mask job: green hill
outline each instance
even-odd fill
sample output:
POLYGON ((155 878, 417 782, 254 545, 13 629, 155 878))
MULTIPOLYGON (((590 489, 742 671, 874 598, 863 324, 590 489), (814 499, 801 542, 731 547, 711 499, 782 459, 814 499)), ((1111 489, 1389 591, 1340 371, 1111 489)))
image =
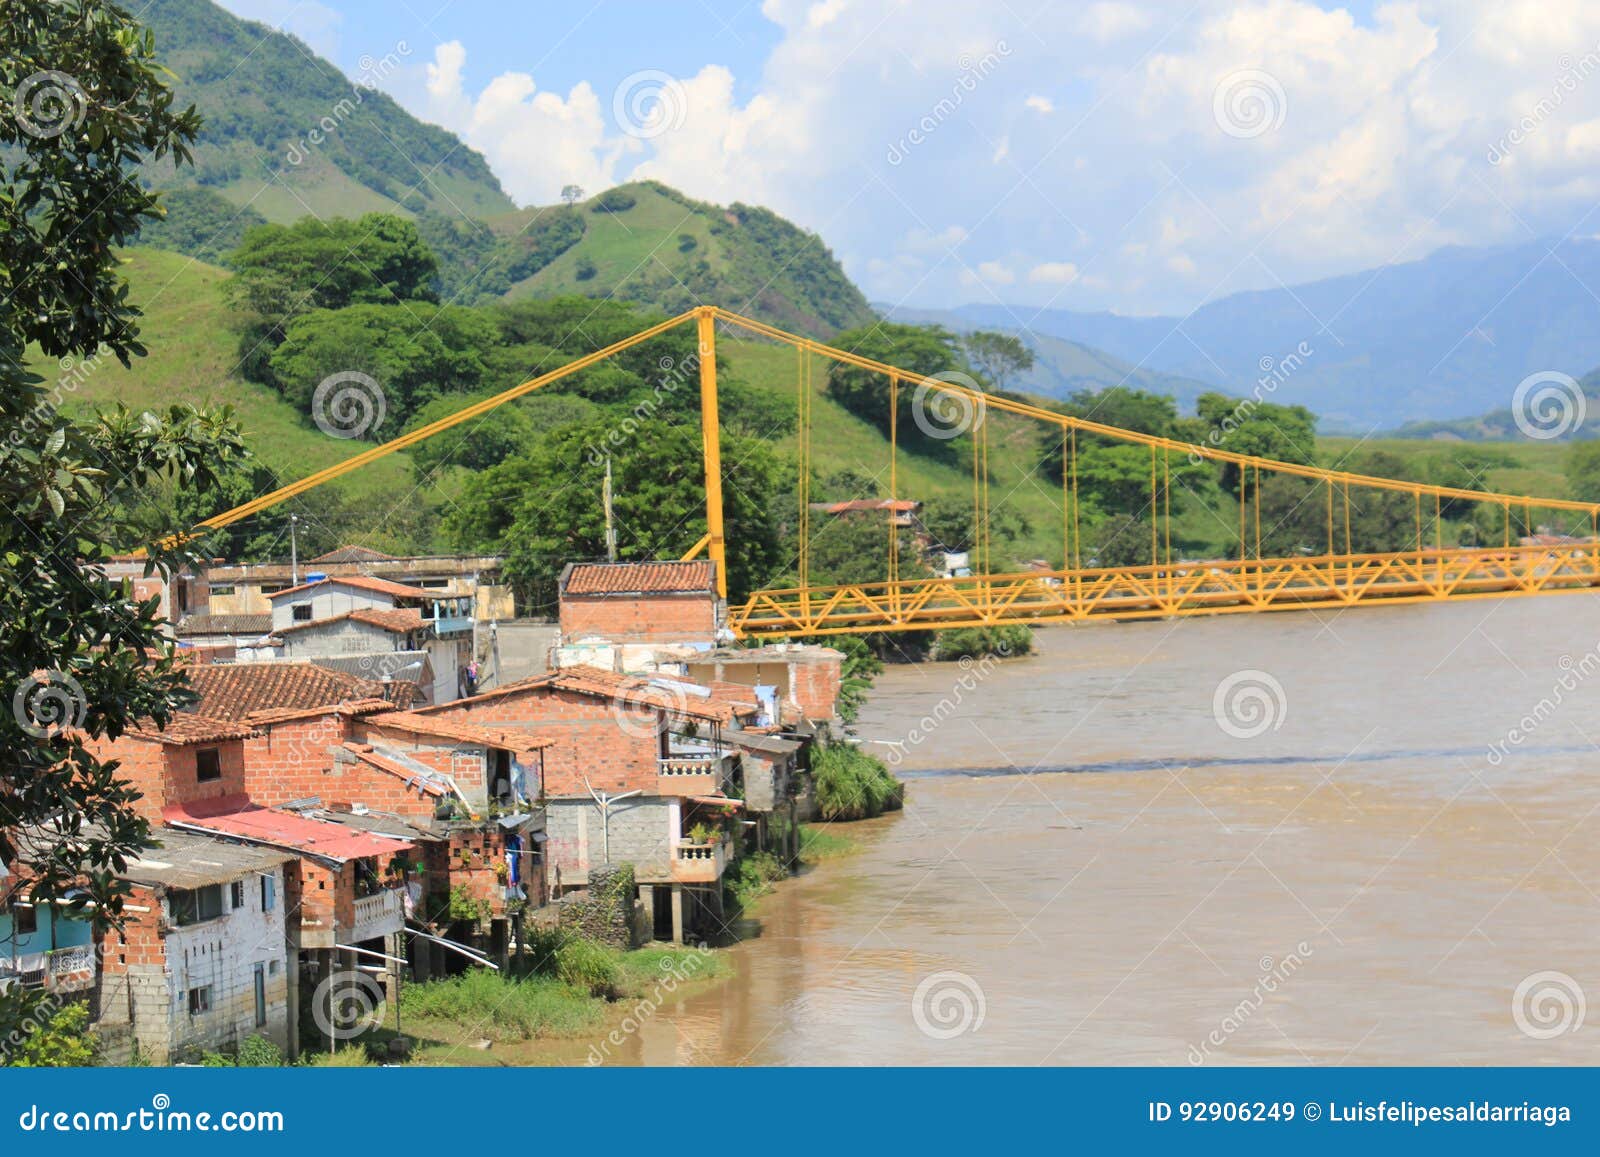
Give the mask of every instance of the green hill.
POLYGON ((368 211, 435 211, 483 216, 509 211, 514 207, 481 155, 463 145, 453 134, 412 117, 375 86, 402 61, 393 56, 374 62, 368 75, 351 79, 296 40, 258 23, 240 19, 207 0, 154 0, 139 9, 139 18, 153 30, 162 60, 175 74, 176 103, 197 105, 204 119, 192 169, 162 168, 150 174, 157 185, 205 186, 271 220, 288 222, 307 214, 355 216, 368 211))

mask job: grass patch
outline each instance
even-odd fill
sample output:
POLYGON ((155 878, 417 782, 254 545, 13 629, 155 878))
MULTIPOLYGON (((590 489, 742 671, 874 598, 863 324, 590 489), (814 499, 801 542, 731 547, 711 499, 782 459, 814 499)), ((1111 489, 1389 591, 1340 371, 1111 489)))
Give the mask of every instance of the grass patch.
POLYGON ((406 986, 400 999, 403 1017, 450 1022, 469 1033, 493 1040, 523 1040, 551 1036, 576 1036, 596 1029, 604 1020, 605 1002, 592 996, 587 990, 546 975, 512 979, 488 970, 473 970, 452 978, 406 986))
POLYGON ((739 856, 729 867, 724 876, 724 892, 727 903, 737 908, 743 908, 756 899, 773 891, 776 883, 789 877, 789 868, 778 856, 767 850, 739 856))
POLYGON ((815 825, 801 824, 799 828, 800 859, 804 862, 814 862, 851 854, 859 850, 860 845, 856 840, 825 827, 815 825))

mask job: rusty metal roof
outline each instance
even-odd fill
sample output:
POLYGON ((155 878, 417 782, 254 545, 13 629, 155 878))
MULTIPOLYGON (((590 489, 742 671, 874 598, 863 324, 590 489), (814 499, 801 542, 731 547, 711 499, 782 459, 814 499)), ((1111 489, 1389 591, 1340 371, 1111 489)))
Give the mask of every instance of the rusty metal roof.
POLYGON ((230 796, 182 805, 170 805, 163 809, 163 820, 169 824, 179 824, 211 834, 284 849, 297 853, 340 862, 395 853, 415 847, 410 841, 360 832, 340 824, 312 819, 288 811, 254 805, 244 796, 230 796))

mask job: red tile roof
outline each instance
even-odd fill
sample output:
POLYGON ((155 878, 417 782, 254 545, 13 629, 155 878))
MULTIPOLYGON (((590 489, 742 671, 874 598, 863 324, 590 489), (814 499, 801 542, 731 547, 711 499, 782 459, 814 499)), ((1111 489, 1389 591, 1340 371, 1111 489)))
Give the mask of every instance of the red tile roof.
POLYGON ((277 629, 274 634, 281 635, 312 628, 322 627, 347 620, 368 624, 395 634, 403 634, 418 630, 428 625, 417 608, 360 608, 331 617, 297 623, 277 629))
MULTIPOLYGON (((368 717, 365 722, 374 727, 395 729, 415 735, 426 736, 525 753, 537 751, 552 746, 554 741, 525 730, 467 723, 408 712, 391 712, 368 717)), ((454 705, 459 706, 461 701, 455 701, 454 705)))
POLYGON ((813 503, 811 508, 833 514, 840 514, 867 511, 890 511, 896 513, 913 513, 923 505, 919 501, 900 499, 858 499, 831 503, 813 503))
POLYGON ((400 598, 433 599, 441 597, 440 592, 362 575, 349 576, 330 576, 311 582, 304 583, 267 595, 270 600, 328 584, 347 586, 400 598))
POLYGON ((251 803, 244 796, 229 796, 185 805, 172 805, 163 809, 164 823, 342 862, 353 859, 386 855, 415 848, 409 841, 366 833, 337 823, 312 819, 283 810, 264 808, 251 803))
POLYGON ((563 574, 560 586, 563 595, 596 595, 686 593, 716 593, 715 563, 705 560, 667 562, 570 564, 563 574))
POLYGON ((365 698, 311 707, 270 709, 252 712, 245 718, 253 725, 262 726, 321 715, 338 715, 355 716, 392 711, 395 705, 383 698, 365 698))
POLYGON ((759 714, 759 705, 754 699, 722 688, 710 688, 687 678, 617 673, 590 666, 575 665, 480 692, 471 698, 433 707, 418 709, 417 713, 427 717, 444 708, 470 709, 476 701, 548 689, 613 699, 621 703, 658 707, 670 714, 724 723, 759 714))
MULTIPOLYGON (((197 713, 217 718, 239 720, 255 712, 322 707, 349 701, 391 698, 386 692, 415 687, 405 683, 384 683, 321 667, 309 662, 245 663, 199 667, 190 670, 190 684, 201 696, 195 707, 197 713)), ((410 701, 392 703, 402 707, 410 701)))
POLYGON ((145 718, 128 729, 127 734, 137 738, 173 745, 211 743, 248 738, 254 731, 248 724, 181 711, 175 713, 165 728, 159 727, 153 719, 145 718))

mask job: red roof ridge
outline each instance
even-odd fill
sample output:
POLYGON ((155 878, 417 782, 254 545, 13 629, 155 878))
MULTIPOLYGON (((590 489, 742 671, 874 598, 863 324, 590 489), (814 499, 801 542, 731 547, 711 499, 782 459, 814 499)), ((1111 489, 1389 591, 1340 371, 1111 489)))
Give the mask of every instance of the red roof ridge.
POLYGON ((714 593, 716 589, 716 565, 708 560, 675 560, 614 563, 602 562, 568 564, 561 576, 559 586, 563 595, 657 594, 699 594, 714 593))
POLYGON ((286 588, 268 595, 269 600, 328 584, 338 584, 393 595, 397 597, 433 599, 452 596, 441 596, 440 592, 365 575, 329 575, 322 578, 286 588))

